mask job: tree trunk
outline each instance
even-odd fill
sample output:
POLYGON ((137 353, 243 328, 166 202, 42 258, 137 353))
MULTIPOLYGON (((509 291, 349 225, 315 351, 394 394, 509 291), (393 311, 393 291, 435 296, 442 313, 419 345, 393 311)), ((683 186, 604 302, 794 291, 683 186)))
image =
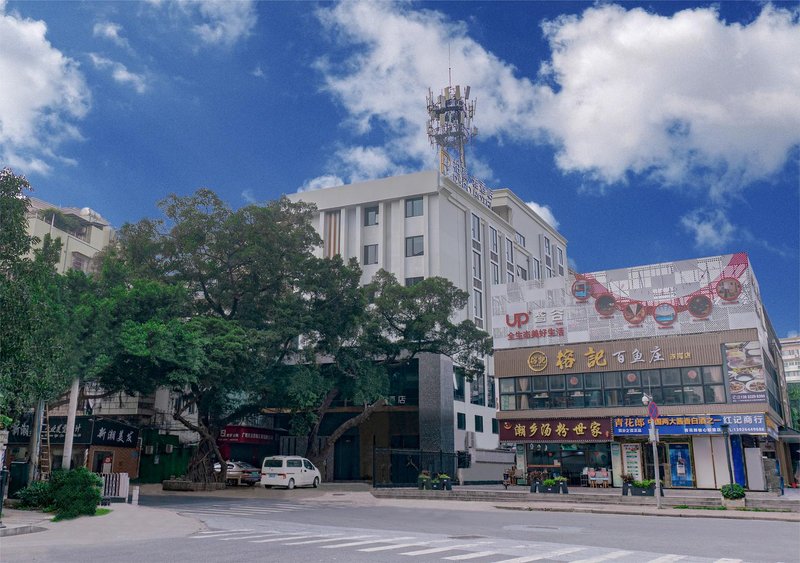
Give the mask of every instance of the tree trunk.
POLYGON ((182 414, 193 403, 188 403, 179 411, 174 413, 173 417, 189 429, 199 433, 201 438, 196 450, 190 459, 187 469, 187 476, 191 481, 200 483, 225 482, 227 477, 227 466, 216 442, 216 433, 202 422, 202 416, 196 425, 186 419, 182 414), (215 462, 220 462, 220 472, 216 473, 213 468, 215 462))
POLYGON ((319 455, 319 448, 317 438, 319 434, 319 429, 323 419, 333 401, 339 392, 337 388, 332 388, 326 395, 322 403, 317 411, 317 420, 308 436, 306 452, 306 456, 310 459, 317 458, 319 455))
POLYGON ((325 441, 324 445, 315 456, 308 456, 314 465, 318 467, 322 467, 325 460, 338 439, 346 433, 350 429, 358 426, 370 418, 375 411, 386 404, 386 399, 379 399, 379 400, 365 407, 363 411, 356 416, 347 420, 338 427, 325 441))

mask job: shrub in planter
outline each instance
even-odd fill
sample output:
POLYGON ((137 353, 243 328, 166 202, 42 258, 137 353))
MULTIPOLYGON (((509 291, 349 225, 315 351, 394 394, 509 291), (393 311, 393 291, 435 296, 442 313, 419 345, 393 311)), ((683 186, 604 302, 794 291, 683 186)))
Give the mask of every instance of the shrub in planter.
POLYGON ((539 492, 544 493, 553 493, 558 494, 561 490, 561 483, 558 479, 550 478, 542 481, 541 485, 539 488, 539 492))
POLYGON ((100 476, 83 467, 72 470, 54 472, 51 477, 51 486, 53 501, 52 507, 56 514, 56 520, 74 518, 81 515, 94 515, 97 507, 102 499, 101 491, 102 483, 100 476))
POLYGON ((555 480, 560 488, 560 492, 564 494, 568 494, 568 480, 566 477, 560 476, 561 477, 556 477, 555 480))
POLYGON ((441 484, 441 490, 452 490, 452 481, 449 475, 444 473, 440 473, 437 477, 441 484))
POLYGON ((430 474, 427 470, 423 470, 418 477, 418 487, 420 490, 425 489, 430 489, 430 481, 431 479, 430 474))
POLYGON ((629 488, 630 494, 634 496, 654 496, 655 492, 655 480, 645 479, 640 481, 634 480, 630 483, 629 488))
POLYGON ((734 483, 725 485, 721 489, 721 493, 724 499, 729 500, 736 500, 745 498, 745 489, 739 484, 734 483))

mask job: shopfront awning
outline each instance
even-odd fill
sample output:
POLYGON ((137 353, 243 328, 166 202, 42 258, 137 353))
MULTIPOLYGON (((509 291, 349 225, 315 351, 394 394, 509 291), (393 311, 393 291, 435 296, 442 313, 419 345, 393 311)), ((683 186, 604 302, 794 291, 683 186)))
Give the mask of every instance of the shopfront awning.
POLYGON ((800 431, 787 427, 782 427, 778 434, 778 439, 786 443, 800 443, 800 431))

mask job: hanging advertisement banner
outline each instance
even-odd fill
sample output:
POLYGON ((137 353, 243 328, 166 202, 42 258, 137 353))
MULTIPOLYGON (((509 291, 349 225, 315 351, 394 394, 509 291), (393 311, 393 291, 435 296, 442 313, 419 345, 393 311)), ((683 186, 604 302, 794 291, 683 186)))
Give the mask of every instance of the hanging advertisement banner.
POLYGON ((723 346, 728 376, 728 384, 732 403, 767 402, 765 373, 760 343, 757 341, 745 342, 725 343, 723 346))
POLYGON ((624 474, 633 477, 634 480, 641 480, 642 476, 641 457, 641 451, 640 444, 622 444, 622 448, 623 466, 624 474))
MULTIPOLYGON (((659 416, 654 422, 659 434, 663 436, 672 435, 722 435, 722 424, 728 424, 730 434, 767 434, 766 417, 763 413, 750 414, 694 415, 659 416)), ((614 436, 648 436, 649 417, 638 416, 613 417, 612 422, 614 436)))
POLYGON ((672 487, 693 487, 693 471, 690 454, 690 448, 688 443, 669 443, 669 454, 671 481, 672 487))

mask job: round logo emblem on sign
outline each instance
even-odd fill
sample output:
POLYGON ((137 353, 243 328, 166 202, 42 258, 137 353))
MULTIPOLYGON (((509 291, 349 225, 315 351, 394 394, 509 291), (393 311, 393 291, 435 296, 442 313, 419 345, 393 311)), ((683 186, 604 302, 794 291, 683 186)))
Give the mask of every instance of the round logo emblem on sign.
POLYGON ((528 365, 531 370, 535 372, 540 372, 547 368, 547 358, 545 354, 539 351, 534 351, 536 352, 531 353, 528 359, 528 365))

